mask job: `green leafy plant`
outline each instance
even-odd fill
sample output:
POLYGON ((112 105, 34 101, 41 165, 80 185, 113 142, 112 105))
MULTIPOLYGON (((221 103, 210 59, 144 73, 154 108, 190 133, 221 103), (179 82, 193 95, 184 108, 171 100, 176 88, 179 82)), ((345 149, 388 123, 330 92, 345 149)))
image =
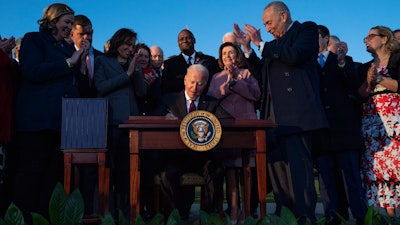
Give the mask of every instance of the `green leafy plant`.
MULTIPOLYGON (((68 197, 66 194, 62 184, 61 183, 57 183, 52 195, 50 202, 49 209, 50 221, 52 225, 75 225, 80 224, 84 214, 84 205, 83 198, 79 190, 80 189, 75 189, 68 197)), ((36 218, 37 214, 33 214, 34 223, 36 218)))
POLYGON ((0 225, 23 225, 25 224, 24 219, 22 213, 18 207, 13 203, 12 202, 9 206, 3 219, 0 218, 0 225))
MULTIPOLYGON (((33 225, 80 225, 84 214, 84 205, 82 195, 78 189, 74 190, 69 196, 67 196, 61 183, 58 183, 53 192, 49 205, 49 209, 50 221, 38 213, 32 213, 33 225)), ((243 221, 243 225, 298 225, 297 219, 291 211, 287 207, 282 207, 280 215, 269 214, 259 220, 249 217, 243 221)), ((386 215, 381 214, 371 206, 368 209, 364 225, 377 225, 400 224, 400 218, 392 218, 386 215)), ((11 203, 6 212, 4 219, 0 218, 0 225, 25 225, 23 214, 15 204, 11 203)), ((226 213, 223 219, 218 215, 214 213, 208 214, 204 211, 200 211, 200 218, 201 224, 210 225, 234 225, 226 213)), ((101 225, 129 225, 120 209, 117 223, 111 214, 107 213, 101 220, 101 225)), ((165 225, 190 225, 182 219, 177 209, 174 209, 165 222, 165 225)), ((148 223, 138 214, 134 221, 136 225, 158 225, 162 223, 162 215, 158 214, 148 223)), ((305 221, 307 225, 323 225, 325 222, 325 218, 322 218, 313 223, 309 220, 305 221)), ((342 225, 348 225, 348 222, 341 217, 342 225)))
POLYGON ((397 217, 393 218, 386 215, 383 215, 381 214, 371 206, 368 208, 367 215, 366 213, 364 224, 367 225, 381 225, 396 224, 400 224, 400 218, 397 217))
MULTIPOLYGON (((161 214, 157 214, 149 223, 146 223, 143 218, 139 215, 135 218, 135 225, 157 225, 161 224, 162 216, 161 214)), ((101 217, 101 225, 116 225, 115 221, 111 213, 107 213, 104 217, 101 217)), ((118 219, 118 224, 121 225, 129 225, 128 220, 127 222, 121 210, 119 210, 118 219)))
MULTIPOLYGON (((201 224, 211 225, 215 225, 224 224, 224 222, 222 218, 218 215, 215 213, 207 214, 206 212, 202 211, 200 211, 200 214, 201 224)), ((225 218, 227 218, 227 224, 231 224, 230 221, 229 216, 225 218)), ((226 213, 225 215, 227 216, 226 213)))
MULTIPOLYGON (((67 196, 61 183, 57 183, 51 197, 49 206, 49 210, 50 222, 43 216, 38 213, 31 213, 33 222, 33 225, 80 225, 83 217, 84 211, 84 205, 82 195, 78 189, 74 190, 69 196, 67 196)), ((4 219, 0 219, 0 225, 24 225, 25 223, 22 213, 18 207, 13 203, 11 203, 6 212, 4 219)))

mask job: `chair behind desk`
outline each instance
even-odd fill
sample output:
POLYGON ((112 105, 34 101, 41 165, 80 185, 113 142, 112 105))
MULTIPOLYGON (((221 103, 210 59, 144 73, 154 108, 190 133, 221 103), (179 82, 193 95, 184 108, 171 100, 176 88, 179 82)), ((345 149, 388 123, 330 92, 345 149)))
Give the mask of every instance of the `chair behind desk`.
MULTIPOLYGON (((104 216, 108 212, 109 206, 109 169, 105 167, 107 147, 107 99, 103 98, 62 98, 62 117, 61 148, 64 154, 64 188, 68 196, 71 190, 71 166, 78 164, 98 164, 98 169, 99 206, 99 213, 104 216)), ((99 218, 82 220, 83 223, 99 223, 99 218)), ((79 179, 75 179, 75 187, 78 187, 79 179)), ((73 173, 76 175, 79 177, 79 173, 73 173)))
POLYGON ((103 98, 63 98, 62 103, 62 128, 61 147, 64 148, 106 148, 107 144, 107 99, 103 98))

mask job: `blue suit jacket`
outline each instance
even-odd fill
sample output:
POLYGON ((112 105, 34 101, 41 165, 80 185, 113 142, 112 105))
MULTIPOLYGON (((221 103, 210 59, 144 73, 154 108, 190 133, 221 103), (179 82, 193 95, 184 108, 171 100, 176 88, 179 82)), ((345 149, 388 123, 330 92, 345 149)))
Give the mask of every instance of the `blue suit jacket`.
POLYGON ((262 59, 259 61, 254 53, 247 61, 249 68, 259 81, 261 85, 263 92, 261 107, 261 117, 271 119, 277 123, 278 127, 277 133, 286 134, 314 130, 328 126, 326 116, 321 104, 319 93, 319 81, 317 69, 317 58, 319 46, 317 25, 313 22, 300 23, 295 21, 290 28, 282 38, 265 43, 262 54, 262 59))
POLYGON ((21 43, 20 56, 20 66, 22 74, 22 82, 17 96, 16 105, 16 127, 20 131, 60 130, 61 128, 61 107, 62 97, 79 97, 78 89, 75 85, 76 79, 76 72, 75 68, 69 69, 65 59, 71 57, 75 49, 64 41, 60 43, 56 41, 52 35, 46 31, 26 33, 21 43))

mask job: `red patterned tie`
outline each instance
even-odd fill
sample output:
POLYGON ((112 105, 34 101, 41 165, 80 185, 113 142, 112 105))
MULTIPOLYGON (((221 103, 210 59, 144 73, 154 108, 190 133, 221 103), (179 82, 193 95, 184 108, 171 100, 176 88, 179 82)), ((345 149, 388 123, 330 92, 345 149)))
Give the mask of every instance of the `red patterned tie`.
POLYGON ((196 110, 196 107, 193 100, 191 100, 189 108, 189 113, 190 113, 196 110))

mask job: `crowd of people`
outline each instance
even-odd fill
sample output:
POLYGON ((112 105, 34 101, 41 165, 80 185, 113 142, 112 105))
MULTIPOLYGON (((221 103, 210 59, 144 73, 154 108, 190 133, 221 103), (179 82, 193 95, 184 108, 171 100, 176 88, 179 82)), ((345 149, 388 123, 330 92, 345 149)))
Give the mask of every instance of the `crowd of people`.
MULTIPOLYGON (((179 54, 166 59, 160 46, 137 42, 137 33, 127 27, 116 31, 104 45, 104 51, 97 50, 91 45, 94 34, 92 22, 84 15, 75 15, 75 11, 62 2, 48 5, 39 21, 39 32, 27 32, 22 38, 0 38, 0 215, 4 215, 9 203, 13 202, 21 209, 29 224, 31 220, 29 212, 36 212, 48 217, 48 204, 55 184, 63 180, 63 156, 60 149, 61 137, 61 98, 106 98, 108 102, 107 163, 110 167, 111 213, 116 217, 120 208, 129 222, 129 132, 117 127, 131 116, 163 116, 167 119, 182 119, 193 110, 204 110, 214 113, 219 119, 267 119, 276 123, 278 127, 267 130, 268 155, 266 164, 276 207, 275 213, 279 215, 283 206, 292 210, 300 224, 306 224, 307 220, 316 221, 317 196, 314 181, 317 172, 326 225, 341 224, 341 218, 350 219, 349 209, 357 224, 363 225, 368 206, 383 208, 389 217, 396 217, 396 211, 400 206, 400 88, 400 31, 383 26, 371 27, 364 39, 366 49, 372 56, 372 61, 364 63, 356 62, 347 54, 349 46, 331 33, 326 26, 312 22, 300 22, 292 19, 290 11, 283 1, 271 1, 264 9, 261 17, 266 29, 274 38, 269 41, 263 40, 259 29, 249 24, 242 26, 233 23, 233 32, 225 33, 216 58, 195 49, 195 35, 188 29, 180 30, 177 37, 179 54)), ((188 218, 194 199, 194 188, 182 188, 178 180, 184 172, 195 172, 204 175, 207 205, 202 209, 210 213, 219 209, 220 192, 225 178, 226 184, 227 211, 234 224, 241 221, 240 183, 241 149, 222 152, 162 151, 151 150, 141 154, 141 215, 148 219, 155 215, 152 188, 154 176, 160 173, 164 203, 163 211, 168 213, 176 207, 184 219, 188 218)), ((85 204, 85 215, 97 214, 96 200, 97 168, 92 165, 82 165, 80 169, 81 188, 85 204)), ((258 199, 254 197, 251 204, 252 216, 257 217, 258 199)))

